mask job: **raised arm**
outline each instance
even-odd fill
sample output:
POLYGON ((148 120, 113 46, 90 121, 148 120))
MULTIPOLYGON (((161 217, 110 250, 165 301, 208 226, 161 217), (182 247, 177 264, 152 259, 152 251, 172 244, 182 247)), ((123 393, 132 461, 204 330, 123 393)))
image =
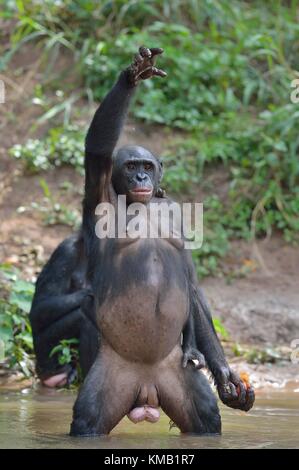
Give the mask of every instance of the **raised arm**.
POLYGON ((99 202, 109 200, 108 190, 111 176, 112 164, 112 155, 122 129, 130 103, 132 97, 139 81, 155 76, 165 77, 166 73, 158 69, 154 65, 156 57, 164 51, 159 48, 155 48, 149 49, 144 47, 140 47, 139 52, 135 55, 133 63, 121 73, 117 81, 100 105, 95 114, 87 133, 85 145, 85 194, 83 208, 83 228, 89 230, 90 224, 93 220, 95 208, 99 202))

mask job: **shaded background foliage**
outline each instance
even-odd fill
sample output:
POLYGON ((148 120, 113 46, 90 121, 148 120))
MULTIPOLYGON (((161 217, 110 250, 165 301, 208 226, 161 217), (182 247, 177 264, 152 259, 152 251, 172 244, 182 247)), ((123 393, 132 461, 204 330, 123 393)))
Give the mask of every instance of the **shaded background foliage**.
POLYGON ((200 275, 216 274, 220 258, 226 254, 231 239, 242 238, 248 240, 279 231, 289 243, 298 243, 299 223, 299 138, 298 129, 299 107, 290 101, 291 83, 298 76, 299 38, 299 4, 297 0, 242 1, 236 0, 173 0, 57 1, 43 0, 16 1, 4 0, 0 16, 15 23, 7 45, 3 48, 0 61, 0 71, 6 71, 14 54, 30 43, 39 49, 44 77, 35 91, 34 101, 42 109, 36 125, 47 124, 47 133, 40 139, 32 138, 11 148, 10 155, 23 161, 27 171, 36 172, 65 164, 73 166, 82 172, 84 129, 77 125, 73 116, 78 100, 100 101, 111 86, 121 68, 126 66, 140 44, 163 47, 165 52, 160 65, 169 73, 166 81, 146 81, 139 90, 131 113, 137 120, 167 128, 170 133, 175 130, 175 139, 165 147, 164 159, 167 170, 164 183, 167 190, 175 196, 196 198, 198 187, 204 187, 211 194, 204 201, 205 242, 201 250, 193 254, 200 275), (205 176, 208 169, 215 168, 227 174, 229 183, 226 198, 221 198, 213 187, 209 188, 205 176), (72 66, 55 74, 56 62, 64 54, 72 57, 72 66), (56 103, 46 98, 48 89, 59 90, 56 103))

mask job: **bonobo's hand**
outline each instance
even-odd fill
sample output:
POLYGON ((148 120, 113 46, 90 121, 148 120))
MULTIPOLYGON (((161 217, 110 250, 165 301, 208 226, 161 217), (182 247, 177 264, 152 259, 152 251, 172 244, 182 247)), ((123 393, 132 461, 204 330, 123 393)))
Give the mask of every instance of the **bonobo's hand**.
POLYGON ((81 305, 84 300, 85 302, 86 297, 93 297, 93 293, 91 289, 89 288, 83 288, 78 290, 72 294, 76 299, 78 303, 78 307, 79 306, 81 305))
POLYGON ((215 379, 218 392, 220 398, 223 403, 228 406, 232 408, 239 409, 244 411, 248 411, 252 408, 255 398, 254 390, 250 385, 243 382, 239 376, 228 367, 224 367, 217 373, 217 377, 215 379))
POLYGON ((81 303, 81 309, 83 313, 93 324, 97 329, 97 326, 95 312, 94 296, 93 292, 91 288, 86 288, 85 291, 85 295, 81 303))
POLYGON ((134 56, 134 60, 132 64, 127 69, 129 81, 135 86, 140 80, 144 80, 151 77, 156 76, 165 77, 167 74, 162 70, 155 67, 156 56, 163 53, 163 49, 159 48, 152 48, 150 49, 143 46, 139 48, 139 52, 134 56))
POLYGON ((189 361, 190 362, 191 362, 193 366, 197 369, 201 369, 201 368, 205 367, 205 360, 203 355, 196 349, 191 347, 187 347, 183 352, 182 368, 186 368, 189 361), (196 360, 197 362, 195 363, 192 361, 196 360))

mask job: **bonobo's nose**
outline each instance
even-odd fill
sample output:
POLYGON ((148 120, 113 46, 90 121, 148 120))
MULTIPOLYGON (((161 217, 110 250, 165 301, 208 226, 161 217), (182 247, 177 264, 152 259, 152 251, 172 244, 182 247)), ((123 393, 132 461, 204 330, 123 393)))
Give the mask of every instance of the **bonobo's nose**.
POLYGON ((137 173, 136 178, 137 176, 137 180, 141 182, 145 180, 147 177, 148 176, 144 173, 137 173))

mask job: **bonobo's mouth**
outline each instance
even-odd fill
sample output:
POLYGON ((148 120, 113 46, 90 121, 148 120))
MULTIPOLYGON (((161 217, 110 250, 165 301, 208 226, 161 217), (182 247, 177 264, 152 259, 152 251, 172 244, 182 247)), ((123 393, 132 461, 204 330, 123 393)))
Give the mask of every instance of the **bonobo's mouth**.
POLYGON ((146 188, 135 188, 135 189, 130 191, 132 194, 137 195, 151 195, 152 193, 152 189, 146 188))
POLYGON ((131 201, 129 202, 137 202, 146 204, 151 198, 153 193, 153 189, 151 188, 141 187, 137 187, 131 190, 130 191, 130 197, 131 201))

